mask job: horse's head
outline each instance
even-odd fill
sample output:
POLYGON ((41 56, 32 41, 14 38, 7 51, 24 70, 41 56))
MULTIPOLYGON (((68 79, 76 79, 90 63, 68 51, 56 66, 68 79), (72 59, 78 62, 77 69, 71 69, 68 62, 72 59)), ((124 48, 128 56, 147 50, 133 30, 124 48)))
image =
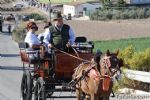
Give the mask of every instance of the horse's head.
POLYGON ((102 54, 101 55, 100 59, 98 63, 100 68, 99 68, 102 75, 108 75, 113 76, 115 73, 116 72, 119 70, 120 70, 121 66, 123 66, 123 60, 118 58, 119 50, 117 52, 113 53, 111 53, 108 49, 107 52, 102 54))

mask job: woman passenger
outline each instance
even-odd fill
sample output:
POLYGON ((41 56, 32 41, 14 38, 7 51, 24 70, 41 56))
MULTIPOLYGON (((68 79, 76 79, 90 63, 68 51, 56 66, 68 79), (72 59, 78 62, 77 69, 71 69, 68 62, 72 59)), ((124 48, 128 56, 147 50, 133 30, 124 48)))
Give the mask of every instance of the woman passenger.
POLYGON ((36 35, 36 30, 37 32, 38 28, 35 22, 29 22, 27 25, 27 29, 28 31, 25 38, 25 42, 28 43, 29 47, 33 49, 34 50, 35 49, 39 49, 41 45, 40 43, 41 43, 39 39, 38 39, 36 35))

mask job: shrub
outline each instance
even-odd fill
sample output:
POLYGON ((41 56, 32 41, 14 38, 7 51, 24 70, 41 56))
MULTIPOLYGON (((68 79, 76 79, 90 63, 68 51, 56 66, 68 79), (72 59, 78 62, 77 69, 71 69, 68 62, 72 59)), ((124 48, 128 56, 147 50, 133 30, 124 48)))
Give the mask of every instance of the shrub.
POLYGON ((113 13, 113 17, 111 18, 116 19, 121 19, 121 15, 120 17, 121 11, 118 10, 114 10, 113 13))
POLYGON ((115 81, 113 85, 113 91, 115 92, 119 92, 117 91, 121 88, 125 88, 127 85, 128 84, 132 81, 128 81, 130 80, 126 77, 125 76, 124 72, 123 74, 122 72, 122 77, 119 81, 115 81))
POLYGON ((104 13, 105 15, 105 19, 112 19, 112 17, 113 15, 111 10, 109 10, 104 13))
POLYGON ((130 65, 132 69, 149 69, 150 70, 149 68, 150 64, 150 49, 145 50, 147 51, 139 52, 135 52, 132 58, 130 59, 129 60, 128 64, 130 65))
POLYGON ((123 59, 125 64, 128 65, 129 68, 134 69, 138 69, 146 71, 149 71, 150 70, 149 65, 150 67, 150 49, 146 49, 145 51, 135 52, 134 48, 132 47, 134 46, 130 46, 126 48, 119 53, 119 57, 123 59))
POLYGON ((120 14, 120 19, 129 19, 129 17, 128 10, 125 11, 120 14))
POLYGON ((146 16, 149 17, 150 17, 150 9, 146 9, 146 16))
MULTIPOLYGON (((119 57, 123 59, 125 64, 129 65, 130 67, 128 68, 133 69, 135 70, 136 69, 144 71, 148 71, 149 73, 150 69, 149 67, 150 65, 150 48, 144 51, 139 52, 135 52, 134 48, 132 45, 128 47, 123 50, 119 53, 119 57)), ((139 89, 148 91, 148 85, 141 82, 136 81, 128 79, 127 77, 126 79, 124 72, 123 75, 122 79, 118 82, 114 83, 113 89, 116 91, 121 88, 126 87, 132 88, 135 89, 139 89)))
POLYGON ((131 59, 134 53, 134 47, 131 45, 127 47, 123 50, 121 52, 120 50, 119 57, 123 59, 125 64, 128 64, 128 60, 131 59))
POLYGON ((147 18, 146 17, 145 10, 143 9, 139 9, 136 11, 138 11, 137 15, 139 19, 147 18))
POLYGON ((17 42, 19 42, 24 41, 25 35, 26 35, 23 29, 24 28, 16 28, 18 29, 14 29, 12 33, 12 39, 17 42))
POLYGON ((37 13, 32 13, 30 16, 31 19, 38 20, 45 20, 46 18, 37 13))
POLYGON ((123 0, 118 0, 117 2, 117 6, 120 7, 125 7, 126 6, 126 2, 123 0))
POLYGON ((138 19, 149 18, 150 16, 150 8, 141 8, 134 7, 130 8, 120 8, 122 9, 114 8, 113 9, 107 8, 108 9, 104 8, 97 10, 90 15, 91 20, 106 20, 110 19, 108 20, 117 19, 138 19))

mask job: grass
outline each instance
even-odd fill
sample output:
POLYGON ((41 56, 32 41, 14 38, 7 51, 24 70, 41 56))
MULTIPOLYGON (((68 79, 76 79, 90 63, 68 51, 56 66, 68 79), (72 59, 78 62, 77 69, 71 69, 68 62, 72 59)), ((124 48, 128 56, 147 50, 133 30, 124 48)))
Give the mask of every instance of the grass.
POLYGON ((94 51, 96 51, 96 49, 100 49, 100 50, 105 52, 107 49, 112 50, 110 51, 115 51, 117 49, 123 49, 128 46, 132 45, 135 49, 135 51, 142 51, 148 48, 150 48, 150 37, 146 37, 148 38, 136 38, 126 39, 116 40, 102 41, 96 41, 94 42, 95 46, 94 51))
MULTIPOLYGON (((74 0, 51 0, 52 3, 69 3, 74 2, 74 0)), ((49 0, 39 0, 40 2, 45 3, 49 3, 49 0)), ((80 2, 92 1, 92 0, 76 0, 80 2)), ((94 1, 96 0, 93 0, 94 1)))

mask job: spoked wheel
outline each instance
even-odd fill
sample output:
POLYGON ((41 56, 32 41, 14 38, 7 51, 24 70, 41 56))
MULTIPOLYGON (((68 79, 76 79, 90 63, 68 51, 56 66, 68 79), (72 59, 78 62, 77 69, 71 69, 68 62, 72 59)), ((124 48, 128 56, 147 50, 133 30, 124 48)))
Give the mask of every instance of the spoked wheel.
POLYGON ((31 77, 31 75, 29 71, 25 71, 23 74, 21 84, 21 100, 32 100, 32 91, 33 81, 31 77))
POLYGON ((55 90, 55 85, 54 85, 45 86, 47 87, 45 88, 52 91, 49 91, 47 94, 48 97, 51 97, 53 95, 54 91, 53 90, 55 90))
POLYGON ((43 78, 40 77, 40 79, 39 77, 35 85, 34 96, 34 100, 46 100, 46 94, 45 87, 44 83, 45 83, 43 79, 43 78))

